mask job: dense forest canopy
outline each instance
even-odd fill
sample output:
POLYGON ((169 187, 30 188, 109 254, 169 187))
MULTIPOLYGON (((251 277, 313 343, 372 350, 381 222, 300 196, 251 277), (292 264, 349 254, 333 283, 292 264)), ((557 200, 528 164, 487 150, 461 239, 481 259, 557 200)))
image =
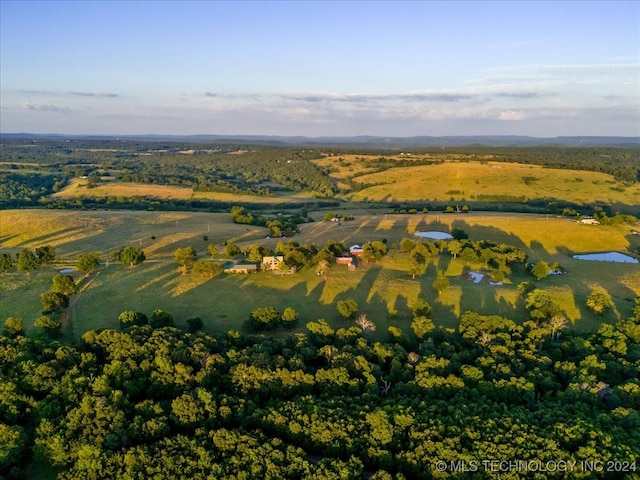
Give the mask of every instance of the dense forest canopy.
MULTIPOLYGON (((367 331, 351 325, 335 330, 322 320, 309 322, 303 332, 273 336, 245 336, 233 331, 221 336, 125 323, 121 330, 88 331, 77 345, 59 343, 50 327, 34 338, 24 337, 20 319, 7 319, 0 341, 1 398, 0 405, 0 475, 19 479, 30 465, 52 465, 61 478, 196 478, 387 479, 418 478, 495 478, 496 471, 508 478, 625 478, 637 472, 640 440, 640 302, 632 317, 615 325, 603 324, 596 334, 566 332, 545 321, 527 321, 520 325, 507 318, 465 312, 457 330, 421 328, 427 317, 416 317, 414 332, 384 343, 368 339, 367 331)), ((146 319, 144 315, 132 312, 126 317, 146 319)), ((419 313, 429 315, 426 305, 419 313)))

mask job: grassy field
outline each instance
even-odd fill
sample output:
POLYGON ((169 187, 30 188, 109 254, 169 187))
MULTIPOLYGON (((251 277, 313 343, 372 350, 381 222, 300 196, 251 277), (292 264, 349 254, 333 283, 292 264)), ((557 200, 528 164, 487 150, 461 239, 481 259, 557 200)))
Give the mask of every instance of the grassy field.
POLYGON ((26 209, 0 211, 0 249, 14 254, 22 248, 33 248, 44 245, 54 246, 58 259, 74 261, 79 253, 95 251, 107 253, 132 245, 141 247, 150 259, 172 255, 177 247, 191 245, 200 253, 205 253, 209 243, 218 245, 229 239, 236 241, 249 241, 265 238, 267 230, 263 228, 233 223, 230 214, 130 211, 79 211, 26 209))
MULTIPOLYGON (((376 172, 378 155, 357 155, 329 156, 315 161, 320 167, 330 169, 332 177, 342 192, 340 196, 343 200, 356 202, 367 201, 422 201, 469 202, 482 199, 482 195, 517 197, 528 199, 553 199, 580 204, 605 203, 613 207, 620 206, 631 207, 638 206, 640 195, 640 184, 626 185, 617 181, 610 175, 598 172, 545 168, 541 166, 491 161, 490 158, 479 159, 470 155, 455 154, 434 156, 424 155, 414 156, 398 155, 388 158, 411 162, 426 159, 445 161, 439 164, 408 166, 387 169, 383 172, 376 172), (352 179, 357 183, 373 185, 351 193, 345 179, 352 179)), ((67 187, 52 196, 56 198, 72 199, 84 196, 100 198, 109 197, 131 198, 144 196, 167 200, 211 200, 242 203, 280 204, 304 201, 310 198, 310 193, 289 194, 267 197, 218 192, 193 192, 190 188, 177 186, 145 184, 112 181, 105 177, 105 183, 88 190, 83 179, 74 179, 67 187)))
MULTIPOLYGON (((640 195, 640 184, 626 186, 609 175, 596 172, 545 168, 540 166, 511 163, 493 162, 446 161, 440 164, 392 168, 383 172, 365 174, 354 178, 355 182, 375 185, 352 193, 345 194, 345 198, 355 201, 413 201, 424 200, 461 202, 479 199, 481 195, 504 195, 531 199, 540 198, 557 199, 580 204, 599 202, 615 205, 637 206, 640 195)), ((369 171, 366 163, 341 165, 332 158, 323 160, 336 169, 331 175, 338 180, 369 171)))
POLYGON ((167 200, 212 200, 226 202, 272 204, 294 203, 310 198, 309 194, 302 193, 291 195, 269 197, 220 192, 194 192, 191 188, 185 187, 166 185, 144 184, 140 183, 108 181, 96 187, 90 189, 86 187, 86 181, 82 179, 73 179, 70 184, 60 191, 51 196, 55 198, 71 199, 84 196, 97 198, 114 197, 130 198, 135 197, 150 197, 167 200))
MULTIPOLYGON (((423 276, 414 280, 408 275, 408 258, 392 246, 419 230, 449 231, 455 227, 464 229, 472 240, 487 239, 523 248, 532 260, 558 261, 568 270, 568 275, 550 277, 535 284, 548 290, 577 328, 592 330, 602 321, 612 321, 629 315, 635 296, 640 295, 640 268, 636 265, 580 261, 572 258, 571 254, 615 250, 624 252, 640 246, 640 237, 631 233, 631 227, 586 226, 563 218, 528 215, 485 214, 371 215, 357 214, 355 220, 340 223, 319 222, 302 225, 297 242, 322 244, 330 238, 350 244, 386 239, 391 251, 380 263, 350 272, 342 265, 333 265, 326 281, 305 269, 294 275, 277 276, 267 273, 222 277, 211 280, 179 275, 171 258, 177 247, 192 246, 203 256, 209 243, 219 244, 231 238, 241 245, 262 242, 273 248, 278 239, 265 239, 265 229, 233 224, 229 214, 34 210, 0 211, 0 250, 15 253, 20 249, 52 244, 60 259, 56 267, 72 265, 79 253, 91 251, 109 252, 130 244, 142 246, 150 260, 134 268, 112 264, 100 270, 76 297, 68 312, 69 325, 76 337, 89 329, 116 326, 118 313, 129 308, 149 314, 158 307, 175 315, 178 325, 184 325, 188 318, 200 316, 210 331, 218 332, 240 327, 252 309, 270 304, 281 310, 290 305, 300 312, 302 324, 322 317, 337 326, 346 325, 337 315, 335 305, 338 300, 354 297, 362 309, 378 326, 377 338, 384 337, 387 325, 396 325, 407 331, 410 327, 410 310, 419 295, 434 306, 434 319, 439 325, 456 327, 458 315, 467 310, 516 318, 525 318, 523 302, 517 293, 516 284, 533 278, 521 271, 513 272, 502 287, 475 283, 458 277, 465 266, 461 261, 445 255, 434 259, 423 276), (590 289, 597 285, 604 287, 614 299, 615 309, 600 319, 583 306, 590 289), (449 275, 451 285, 439 296, 431 285, 438 271, 449 275)), ((29 326, 39 314, 39 294, 48 290, 56 268, 48 268, 30 274, 14 273, 0 276, 0 301, 2 317, 21 316, 29 326)))

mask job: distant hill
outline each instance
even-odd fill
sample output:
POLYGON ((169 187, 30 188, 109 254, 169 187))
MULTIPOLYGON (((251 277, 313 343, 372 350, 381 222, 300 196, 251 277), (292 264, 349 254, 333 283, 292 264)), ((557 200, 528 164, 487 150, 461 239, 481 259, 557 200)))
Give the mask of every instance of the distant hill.
POLYGON ((28 139, 55 139, 112 140, 160 141, 191 142, 240 142, 269 144, 323 146, 339 146, 343 147, 364 146, 368 148, 394 149, 428 147, 461 147, 474 145, 496 147, 558 146, 575 147, 604 146, 629 147, 640 147, 640 137, 594 136, 571 136, 547 138, 523 136, 423 136, 401 137, 362 136, 326 137, 248 135, 126 135, 119 136, 91 135, 30 134, 26 133, 1 133, 0 140, 21 138, 28 139))

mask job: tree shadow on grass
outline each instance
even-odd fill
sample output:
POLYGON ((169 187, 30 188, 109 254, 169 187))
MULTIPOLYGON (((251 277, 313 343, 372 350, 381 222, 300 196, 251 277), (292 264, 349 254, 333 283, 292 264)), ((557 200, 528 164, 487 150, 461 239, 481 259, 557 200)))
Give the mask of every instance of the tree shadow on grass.
POLYGON ((479 240, 490 240, 499 243, 503 243, 507 245, 513 246, 528 252, 530 251, 529 247, 516 235, 495 227, 479 225, 471 225, 464 220, 457 219, 452 222, 451 227, 463 230, 468 234, 470 234, 470 240, 474 241, 479 240))
POLYGON ((530 246, 530 250, 532 254, 533 258, 530 260, 541 259, 548 260, 552 255, 547 251, 542 243, 536 240, 532 240, 530 246))

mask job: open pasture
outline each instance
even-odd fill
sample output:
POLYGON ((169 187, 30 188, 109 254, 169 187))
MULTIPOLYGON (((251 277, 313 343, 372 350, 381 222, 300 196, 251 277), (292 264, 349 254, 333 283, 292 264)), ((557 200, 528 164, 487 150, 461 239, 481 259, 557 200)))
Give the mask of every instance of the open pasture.
POLYGON ((613 205, 637 206, 640 195, 640 184, 626 185, 617 181, 610 175, 597 172, 546 168, 536 165, 494 162, 472 162, 449 161, 439 164, 401 167, 355 177, 355 182, 374 185, 346 195, 350 200, 359 201, 411 201, 426 200, 463 202, 483 199, 481 195, 520 197, 527 199, 556 199, 581 204, 600 202, 613 205))
POLYGON ((138 246, 144 250, 148 258, 172 256, 176 248, 188 245, 192 246, 200 253, 205 253, 209 243, 220 244, 229 239, 236 241, 256 240, 265 236, 265 228, 234 224, 230 215, 221 213, 124 211, 82 211, 25 209, 0 211, 0 250, 15 253, 24 247, 32 249, 45 245, 54 246, 58 259, 75 261, 78 254, 96 251, 106 254, 129 245, 138 246))
POLYGON ((128 198, 145 197, 166 200, 208 200, 233 203, 240 203, 279 204, 297 202, 310 198, 310 194, 298 194, 272 197, 222 192, 194 192, 191 188, 178 186, 127 182, 107 181, 93 188, 87 188, 86 180, 75 178, 65 188, 52 195, 53 198, 70 199, 81 197, 101 198, 112 197, 128 198))
MULTIPOLYGON (((566 219, 536 215, 513 215, 497 214, 357 215, 355 220, 340 223, 318 222, 302 225, 295 241, 320 245, 330 239, 343 241, 347 246, 372 240, 386 240, 391 252, 378 263, 360 266, 356 272, 350 272, 342 265, 333 265, 326 280, 316 275, 313 269, 303 269, 297 274, 283 276, 266 273, 247 275, 227 275, 211 280, 178 274, 172 253, 179 247, 193 246, 202 258, 209 243, 221 244, 230 239, 242 246, 261 242, 273 248, 279 239, 265 239, 266 229, 233 224, 229 214, 186 213, 22 210, 1 212, 1 250, 16 253, 19 249, 51 244, 57 249, 60 265, 71 265, 79 253, 92 251, 109 252, 129 244, 141 245, 149 260, 135 269, 114 264, 101 268, 76 297, 67 314, 76 336, 91 328, 116 326, 118 313, 129 308, 150 314, 156 307, 171 312, 180 326, 189 318, 199 316, 204 320, 206 328, 217 332, 240 327, 253 308, 272 305, 281 310, 290 305, 300 312, 301 324, 323 317, 336 326, 348 326, 336 314, 335 302, 352 297, 377 326, 376 336, 383 339, 388 325, 396 325, 407 332, 410 328, 411 308, 419 295, 433 305, 436 324, 455 328, 460 314, 467 310, 519 319, 527 317, 516 287, 521 281, 530 281, 547 290, 578 329, 594 329, 602 321, 612 321, 629 315, 635 296, 640 295, 640 268, 636 265, 580 261, 572 258, 572 254, 608 250, 628 251, 640 245, 640 237, 631 234, 631 227, 587 226, 566 219), (472 240, 486 239, 523 248, 532 260, 558 261, 569 273, 537 281, 520 269, 508 275, 503 287, 476 283, 458 278, 466 267, 481 271, 482 265, 467 265, 446 255, 433 258, 424 276, 412 279, 408 272, 408 256, 394 248, 403 237, 420 240, 413 235, 417 230, 448 230, 463 228, 472 240), (585 301, 590 289, 599 285, 606 289, 613 298, 615 309, 599 319, 586 309, 585 301), (431 285, 438 271, 450 277, 450 287, 438 295, 431 285)), ((2 316, 21 315, 29 326, 39 315, 36 298, 48 288, 56 269, 37 270, 29 277, 18 272, 1 276, 2 316)))

